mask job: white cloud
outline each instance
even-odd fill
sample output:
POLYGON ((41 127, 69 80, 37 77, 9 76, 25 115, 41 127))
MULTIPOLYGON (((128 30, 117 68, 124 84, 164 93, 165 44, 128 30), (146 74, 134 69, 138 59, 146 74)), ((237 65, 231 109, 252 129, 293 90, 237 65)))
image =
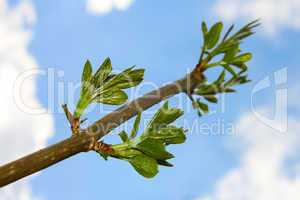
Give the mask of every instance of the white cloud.
POLYGON ((291 200, 300 199, 300 162, 299 158, 300 142, 300 118, 297 116, 289 116, 288 132, 284 133, 280 133, 265 125, 260 121, 251 113, 247 113, 237 122, 238 128, 237 130, 240 135, 240 139, 242 151, 240 162, 240 166, 230 171, 220 180, 216 183, 216 187, 213 194, 198 199, 202 200, 267 200, 265 199, 280 200, 284 199, 291 200))
MULTIPOLYGON (((18 75, 29 69, 38 68, 38 66, 32 55, 29 54, 28 48, 32 34, 32 27, 36 20, 36 14, 30 1, 23 0, 13 7, 8 6, 7 0, 0 0, 0 89, 1 93, 0 104, 1 115, 0 126, 0 165, 18 158, 45 146, 47 139, 53 134, 53 119, 49 114, 37 115, 31 115, 23 112, 18 108, 14 102, 13 89, 14 83, 18 75)), ((10 185, 0 190, 0 200, 37 200, 32 194, 28 179, 10 185)), ((30 106, 42 108, 36 96, 36 77, 32 77, 31 79, 24 82, 22 89, 23 102, 30 106)))
POLYGON ((226 20, 232 21, 238 19, 243 18, 247 20, 260 18, 264 26, 264 30, 271 34, 275 34, 275 32, 285 27, 289 27, 300 30, 300 0, 218 0, 214 7, 214 11, 220 16, 226 20))
POLYGON ((114 9, 116 9, 122 11, 127 9, 131 6, 134 1, 135 0, 87 0, 86 8, 89 13, 97 15, 101 15, 106 14, 110 12, 114 9))

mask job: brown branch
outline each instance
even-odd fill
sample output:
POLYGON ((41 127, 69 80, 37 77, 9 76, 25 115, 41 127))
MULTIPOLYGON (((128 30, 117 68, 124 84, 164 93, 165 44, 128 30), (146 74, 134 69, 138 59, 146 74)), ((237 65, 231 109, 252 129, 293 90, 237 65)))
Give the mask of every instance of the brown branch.
POLYGON ((162 87, 147 94, 131 102, 100 119, 85 130, 83 130, 84 133, 70 138, 34 153, 0 167, 0 187, 2 187, 18 180, 22 178, 35 173, 50 166, 79 153, 89 151, 91 146, 95 141, 100 139, 112 130, 136 115, 139 111, 143 111, 164 100, 182 92, 190 94, 199 83, 203 80, 201 74, 196 70, 195 70, 184 78, 162 87))

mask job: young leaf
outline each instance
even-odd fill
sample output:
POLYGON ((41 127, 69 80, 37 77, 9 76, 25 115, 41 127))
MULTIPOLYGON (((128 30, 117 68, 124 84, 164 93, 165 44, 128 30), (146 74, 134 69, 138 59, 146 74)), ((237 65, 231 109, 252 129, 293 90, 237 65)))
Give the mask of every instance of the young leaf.
POLYGON ((128 142, 129 140, 129 138, 126 132, 125 131, 121 131, 123 132, 119 133, 119 135, 122 141, 124 142, 128 142))
POLYGON ((184 112, 179 109, 170 109, 168 105, 168 102, 166 102, 156 113, 148 125, 146 132, 146 133, 159 128, 162 128, 169 124, 173 122, 180 117, 183 113, 184 112))
POLYGON ((90 83, 90 81, 92 77, 92 68, 91 64, 89 60, 87 60, 84 67, 82 74, 81 81, 81 86, 80 99, 78 103, 78 105, 85 108, 85 102, 89 100, 91 96, 91 94, 94 88, 93 87, 90 83))
POLYGON ((240 71, 243 72, 247 71, 248 68, 246 64, 244 63, 232 63, 232 65, 242 70, 240 71))
POLYGON ((228 72, 232 74, 232 76, 236 77, 237 75, 237 74, 230 65, 226 64, 222 65, 228 72))
POLYGON ((110 58, 106 58, 105 61, 104 61, 96 72, 94 76, 93 77, 92 82, 97 88, 101 86, 100 85, 104 83, 104 82, 108 77, 110 74, 112 70, 112 66, 110 58))
POLYGON ((208 32, 208 30, 207 26, 205 22, 202 22, 201 29, 202 27, 203 40, 205 41, 203 41, 205 45, 206 43, 205 39, 206 41, 206 36, 208 32))
POLYGON ((206 44, 208 49, 212 49, 218 42, 220 38, 221 33, 223 28, 223 23, 219 22, 215 24, 214 24, 206 36, 206 44))
POLYGON ((87 60, 84 66, 83 72, 82 75, 82 83, 88 83, 91 78, 92 72, 92 68, 91 64, 89 60, 87 60))
POLYGON ((135 67, 131 67, 131 68, 124 70, 122 73, 118 74, 109 80, 101 89, 103 90, 112 89, 110 88, 119 89, 126 89, 128 88, 137 86, 143 79, 144 73, 144 69, 138 69, 134 70, 133 68, 135 67))
POLYGON ((196 94, 203 96, 201 95, 214 95, 218 93, 219 91, 218 84, 211 84, 209 85, 205 85, 201 87, 201 85, 196 91, 195 90, 196 94))
POLYGON ((247 79, 247 76, 237 76, 239 77, 234 77, 228 81, 224 84, 225 87, 229 87, 237 85, 244 84, 249 82, 251 81, 247 79))
POLYGON ((155 159, 152 158, 145 155, 138 155, 130 159, 129 160, 130 163, 138 173, 146 178, 151 178, 155 176, 158 172, 158 165, 155 159))
POLYGON ((207 104, 203 103, 199 100, 197 100, 197 102, 199 109, 205 113, 205 114, 209 112, 209 109, 207 104))
POLYGON ((165 160, 157 160, 157 163, 160 165, 167 167, 173 167, 173 165, 165 160))
POLYGON ((224 92, 227 93, 235 93, 237 91, 231 88, 225 88, 224 92))
POLYGON ((252 58, 252 54, 250 53, 246 53, 242 54, 234 58, 232 62, 234 64, 244 63, 250 61, 252 58))
POLYGON ((226 73, 225 70, 223 70, 216 81, 213 83, 218 84, 222 84, 220 83, 224 82, 226 73))
POLYGON ((178 128, 174 126, 169 126, 162 128, 147 137, 157 140, 160 140, 167 145, 172 144, 181 144, 185 142, 186 138, 185 132, 182 128, 178 128))
POLYGON ((204 99, 212 103, 217 103, 218 101, 218 99, 213 95, 207 95, 203 97, 206 98, 204 99))
POLYGON ((148 138, 137 144, 136 148, 143 152, 145 154, 157 160, 165 160, 170 159, 174 157, 173 155, 166 151, 165 146, 161 141, 153 139, 154 138, 148 138))
POLYGON ((126 102, 128 98, 127 94, 123 91, 119 89, 111 89, 113 90, 108 90, 101 94, 99 94, 94 98, 94 102, 99 103, 107 104, 112 105, 120 105, 126 102))
POLYGON ((232 61, 236 55, 239 51, 240 49, 239 50, 239 46, 237 43, 237 45, 231 48, 227 51, 225 53, 223 60, 224 61, 229 63, 232 62, 232 61))
POLYGON ((206 23, 203 21, 201 25, 203 35, 206 35, 208 33, 208 29, 206 23))
POLYGON ((231 25, 227 32, 225 34, 222 41, 224 42, 228 37, 230 33, 231 33, 234 28, 234 25, 231 25))

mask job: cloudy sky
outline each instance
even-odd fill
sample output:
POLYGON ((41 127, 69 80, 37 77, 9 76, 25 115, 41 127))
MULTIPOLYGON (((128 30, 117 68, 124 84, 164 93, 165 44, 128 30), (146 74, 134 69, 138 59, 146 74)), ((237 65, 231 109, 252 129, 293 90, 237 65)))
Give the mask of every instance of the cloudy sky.
MULTIPOLYGON (((239 26, 259 17, 262 23, 255 36, 242 45, 254 54, 254 58, 251 62, 250 77, 254 81, 246 86, 239 87, 239 93, 223 97, 222 103, 212 108, 213 113, 199 119, 184 96, 178 96, 171 101, 172 105, 182 107, 185 111, 184 117, 176 123, 190 129, 187 143, 171 148, 176 157, 172 162, 176 165, 171 169, 161 169, 156 179, 146 180, 138 175, 125 162, 113 160, 106 162, 94 153, 80 154, 28 178, 0 189, 0 200, 33 200, 70 199, 74 200, 95 198, 126 199, 203 200, 279 200, 284 199, 291 200, 300 199, 300 159, 297 153, 300 149, 300 135, 298 131, 300 118, 300 106, 297 95, 300 91, 298 76, 299 72, 300 16, 300 0, 192 0, 188 1, 120 0, 85 0, 77 1, 55 0, 34 1, 24 0, 0 0, 0 90, 2 94, 0 105, 2 116, 0 122, 0 165, 68 137, 70 133, 66 120, 59 106, 66 101, 72 107, 77 94, 82 66, 86 59, 90 59, 96 67, 105 57, 110 56, 117 71, 131 65, 137 65, 146 68, 145 84, 131 93, 133 98, 155 87, 182 77, 197 61, 201 42, 200 25, 203 20, 211 24, 221 19, 228 27, 232 22, 239 26), (203 130, 203 124, 211 128, 203 130)), ((116 107, 95 108, 88 115, 87 125, 116 107)), ((111 136, 106 139, 111 142, 117 142, 116 136, 111 136)), ((144 119, 151 117, 152 112, 146 112, 144 119)), ((127 128, 133 123, 129 122, 127 128)))

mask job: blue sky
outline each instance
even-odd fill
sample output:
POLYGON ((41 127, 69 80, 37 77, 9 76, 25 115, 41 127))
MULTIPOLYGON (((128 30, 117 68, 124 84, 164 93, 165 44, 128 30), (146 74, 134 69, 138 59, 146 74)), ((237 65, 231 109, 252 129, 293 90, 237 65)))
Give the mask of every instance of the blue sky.
MULTIPOLYGON (((287 23, 283 20, 277 23, 275 14, 273 19, 262 17, 263 26, 259 28, 256 35, 243 44, 244 49, 253 52, 254 58, 250 64, 250 77, 254 82, 238 88, 239 92, 225 97, 225 111, 199 118, 195 112, 189 109, 189 102, 185 99, 183 105, 186 115, 176 123, 190 127, 193 122, 212 124, 222 119, 222 123, 238 127, 235 135, 221 135, 217 133, 202 134, 196 129, 190 132, 186 143, 171 148, 176 157, 172 162, 176 167, 169 169, 161 168, 159 175, 153 179, 146 180, 138 175, 127 163, 111 159, 107 163, 94 153, 82 153, 47 169, 29 181, 33 195, 46 199, 70 199, 75 200, 97 198, 122 199, 219 200, 236 199, 268 199, 271 195, 265 196, 259 193, 269 194, 270 188, 255 178, 244 177, 247 172, 247 156, 259 149, 263 155, 274 154, 270 149, 283 146, 281 152, 283 156, 274 158, 279 166, 286 165, 286 158, 293 160, 294 165, 298 167, 292 180, 299 180, 299 164, 297 156, 290 156, 283 147, 297 145, 293 143, 281 143, 275 127, 271 130, 267 129, 261 120, 253 117, 251 106, 251 96, 254 88, 266 77, 271 77, 271 87, 254 95, 255 112, 275 113, 275 100, 276 88, 273 73, 285 67, 288 71, 288 82, 278 87, 282 89, 289 88, 291 93, 298 93, 297 80, 300 43, 299 34, 300 26, 287 23), (227 188, 231 183, 233 187, 242 183, 246 186, 237 189, 242 191, 257 184, 259 188, 256 196, 236 196, 227 188), (263 137, 250 131, 259 132, 270 132, 270 135, 263 137), (234 174, 239 177, 239 182, 230 175, 234 174), (263 143, 261 148, 259 141, 275 141, 263 143), (218 196, 221 190, 226 195, 218 196), (249 138, 252 133, 255 139, 249 138), (257 123, 249 126, 249 122, 257 123), (243 182, 243 176, 247 181, 243 182)), ((90 13, 86 9, 86 1, 47 0, 30 2, 34 7, 37 20, 31 28, 32 38, 27 48, 41 70, 52 68, 56 71, 64 71, 64 77, 56 76, 54 88, 57 97, 58 84, 79 81, 83 65, 86 59, 90 59, 96 68, 108 55, 111 59, 116 70, 121 70, 134 64, 146 69, 145 81, 160 85, 180 78, 197 63, 201 41, 200 22, 205 21, 209 24, 222 19, 228 27, 233 22, 239 26, 254 18, 259 18, 261 13, 248 14, 238 13, 229 17, 217 9, 223 1, 194 0, 186 1, 146 1, 136 0, 125 10, 115 8, 104 14, 98 13, 90 13)), ((47 144, 53 144, 69 136, 70 132, 64 114, 58 112, 61 101, 54 98, 55 106, 51 115, 54 120, 53 136, 47 140, 47 144)), ((36 84, 36 95, 41 104, 47 109, 49 96, 46 76, 38 76, 36 84)), ((293 119, 289 128, 294 127, 299 117, 299 103, 294 103, 296 96, 289 94, 291 105, 288 106, 289 116, 293 119)), ((300 195, 292 189, 298 185, 291 183, 289 177, 284 179, 290 187, 285 188, 282 194, 288 194, 290 200, 300 195)), ((104 115, 94 111, 88 115, 89 123, 104 115)), ((255 169, 267 169, 259 159, 256 165, 252 163, 255 169)), ((277 182, 282 176, 275 171, 270 182, 277 182)), ((139 95, 150 90, 150 86, 141 87, 139 95)), ((233 2, 240 5, 242 10, 247 8, 238 0, 231 0, 229 4, 233 2)), ((178 103, 177 99, 184 99, 184 95, 170 101, 175 107, 178 103)), ((300 136, 287 129, 288 134, 299 140, 300 136)), ((108 141, 117 142, 117 136, 108 136, 108 141)), ((19 5, 19 1, 10 1, 11 6, 19 5)), ((248 0, 243 3, 253 6, 248 0)), ((291 2, 291 7, 300 6, 291 2)), ((149 118, 152 114, 145 114, 145 118, 149 118)), ((293 147, 290 151, 296 152, 296 147, 293 147)), ((116 107, 104 107, 111 110, 116 107)), ((230 6, 224 4, 224 9, 230 6)))

